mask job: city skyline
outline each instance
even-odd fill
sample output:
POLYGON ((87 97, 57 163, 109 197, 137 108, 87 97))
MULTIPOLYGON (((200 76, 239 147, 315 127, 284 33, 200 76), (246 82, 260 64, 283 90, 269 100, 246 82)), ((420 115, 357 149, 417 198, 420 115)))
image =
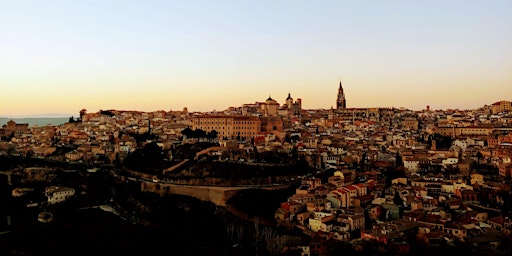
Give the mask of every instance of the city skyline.
POLYGON ((432 109, 473 109, 502 100, 512 101, 512 1, 395 1, 386 3, 374 1, 325 1, 321 2, 291 1, 270 2, 204 1, 8 1, 0 0, 0 116, 17 116, 56 113, 77 115, 82 107, 92 112, 104 109, 151 111, 163 110, 218 111, 248 103, 262 102, 270 96, 282 105, 289 93, 295 100, 301 97, 304 109, 328 109, 335 106, 339 80, 343 83, 348 108, 373 107, 402 107, 414 110, 426 109, 427 104, 432 109))

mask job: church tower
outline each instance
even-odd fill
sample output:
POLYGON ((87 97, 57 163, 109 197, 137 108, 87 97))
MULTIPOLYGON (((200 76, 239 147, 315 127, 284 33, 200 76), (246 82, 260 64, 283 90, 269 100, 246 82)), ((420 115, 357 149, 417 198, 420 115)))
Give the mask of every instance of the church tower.
POLYGON ((285 101, 287 103, 285 103, 289 109, 291 108, 293 103, 293 99, 290 94, 289 92, 288 95, 288 96, 285 101))
POLYGON ((336 104, 336 109, 338 110, 345 109, 346 107, 346 101, 342 85, 341 80, 340 80, 338 92, 336 104))

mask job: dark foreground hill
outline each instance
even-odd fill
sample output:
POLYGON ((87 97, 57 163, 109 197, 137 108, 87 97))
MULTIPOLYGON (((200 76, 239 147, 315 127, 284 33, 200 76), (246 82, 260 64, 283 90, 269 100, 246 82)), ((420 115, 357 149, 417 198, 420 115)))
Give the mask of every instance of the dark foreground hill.
POLYGON ((128 222, 111 212, 104 211, 99 208, 94 208, 79 210, 63 210, 54 214, 54 220, 49 223, 42 223, 37 221, 37 211, 31 211, 11 217, 12 222, 12 232, 0 234, 0 255, 24 255, 29 256, 46 255, 155 255, 160 252, 164 252, 168 255, 227 255, 231 246, 226 238, 224 224, 219 217, 215 216, 213 211, 199 202, 193 202, 189 199, 178 199, 174 198, 160 209, 155 209, 151 216, 146 216, 159 225, 137 224, 128 222))

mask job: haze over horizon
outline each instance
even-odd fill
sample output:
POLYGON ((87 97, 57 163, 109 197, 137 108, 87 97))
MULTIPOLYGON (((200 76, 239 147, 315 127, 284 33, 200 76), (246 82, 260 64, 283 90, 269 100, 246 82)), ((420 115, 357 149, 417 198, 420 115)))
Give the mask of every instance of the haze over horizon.
POLYGON ((512 1, 322 1, 318 2, 304 1, 102 1, 96 0, 70 1, 0 0, 0 116, 31 116, 48 113, 69 113, 76 116, 82 107, 91 112, 110 109, 148 111, 166 110, 217 111, 244 104, 264 101, 270 96, 282 105, 289 93, 295 100, 301 97, 304 109, 327 109, 335 105, 337 90, 341 78, 349 108, 364 107, 402 107, 413 110, 425 109, 427 105, 432 109, 474 109, 503 100, 512 101, 512 1))

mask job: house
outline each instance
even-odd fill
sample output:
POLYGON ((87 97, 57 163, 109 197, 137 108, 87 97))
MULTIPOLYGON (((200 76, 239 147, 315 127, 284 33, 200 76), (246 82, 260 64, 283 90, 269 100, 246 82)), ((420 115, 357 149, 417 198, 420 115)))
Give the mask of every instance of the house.
POLYGON ((509 217, 505 217, 500 215, 500 216, 493 217, 488 219, 487 222, 491 227, 499 231, 505 231, 507 228, 510 229, 512 228, 512 222, 510 218, 509 217))
POLYGON ((483 184, 484 182, 484 178, 482 174, 480 174, 475 171, 473 171, 470 175, 470 185, 479 184, 483 184))
POLYGON ((315 199, 315 195, 313 194, 308 194, 296 193, 298 194, 294 194, 288 198, 289 201, 293 201, 302 204, 304 204, 315 199))
POLYGON ((316 198, 326 198, 328 194, 329 194, 331 190, 336 188, 334 185, 330 184, 323 184, 322 186, 314 190, 314 195, 315 193, 316 198))
POLYGON ((419 220, 423 219, 425 213, 426 212, 421 209, 415 209, 403 213, 402 219, 414 222, 416 222, 419 220))
POLYGON ((306 205, 307 211, 314 212, 322 211, 331 209, 331 202, 328 200, 324 198, 320 198, 322 199, 316 199, 312 201, 307 202, 306 205))
POLYGON ((307 177, 301 180, 301 184, 308 185, 309 189, 313 190, 318 188, 321 187, 322 183, 322 182, 320 178, 312 177, 307 177))
POLYGON ((349 231, 362 230, 364 229, 365 225, 365 221, 364 212, 362 215, 350 214, 346 213, 344 214, 340 214, 337 219, 338 222, 344 223, 348 225, 348 227, 349 231))
POLYGON ((467 236, 467 229, 462 225, 458 223, 453 223, 453 222, 445 225, 444 230, 445 233, 452 235, 459 238, 460 239, 464 240, 467 236))
POLYGON ((51 186, 45 188, 45 194, 47 198, 47 202, 50 204, 54 204, 66 201, 68 199, 74 196, 75 192, 75 189, 73 188, 57 186, 51 186))
POLYGON ((290 211, 282 208, 278 208, 275 212, 274 214, 274 218, 277 220, 289 220, 290 218, 290 211))
POLYGON ((303 210, 304 208, 304 204, 299 203, 294 201, 289 201, 291 202, 285 202, 281 203, 281 208, 288 210, 291 214, 295 214, 303 210))
POLYGON ((512 176, 512 163, 508 162, 510 163, 506 163, 500 164, 498 165, 499 171, 499 175, 505 178, 506 179, 510 180, 512 176))
POLYGON ((325 232, 329 232, 332 230, 334 223, 334 216, 330 215, 331 216, 320 217, 310 218, 309 221, 309 229, 314 232, 318 232, 321 231, 325 232))
POLYGON ((308 246, 297 246, 297 250, 300 254, 300 256, 308 256, 312 255, 310 253, 310 247, 308 246))
POLYGON ((28 194, 33 191, 34 191, 34 188, 14 188, 12 191, 12 196, 15 197, 21 197, 28 194))
POLYGON ((65 156, 67 160, 72 161, 77 161, 83 158, 84 154, 83 152, 77 150, 73 150, 71 151, 66 153, 65 156))
POLYGON ((327 195, 327 199, 332 201, 333 203, 333 207, 338 208, 346 208, 352 206, 352 199, 349 192, 340 188, 333 191, 327 195))
POLYGON ((305 225, 307 220, 312 216, 314 216, 314 214, 312 212, 307 211, 303 212, 297 213, 296 218, 297 216, 297 220, 301 225, 305 225))
POLYGON ((338 255, 342 252, 347 251, 346 244, 342 243, 341 244, 339 240, 333 239, 329 239, 325 238, 320 235, 317 235, 311 238, 309 245, 310 249, 310 255, 338 255))
POLYGON ((293 201, 289 201, 287 202, 283 202, 281 203, 281 207, 277 209, 274 216, 276 220, 291 220, 295 219, 295 215, 299 212, 301 211, 305 208, 303 204, 293 201))

